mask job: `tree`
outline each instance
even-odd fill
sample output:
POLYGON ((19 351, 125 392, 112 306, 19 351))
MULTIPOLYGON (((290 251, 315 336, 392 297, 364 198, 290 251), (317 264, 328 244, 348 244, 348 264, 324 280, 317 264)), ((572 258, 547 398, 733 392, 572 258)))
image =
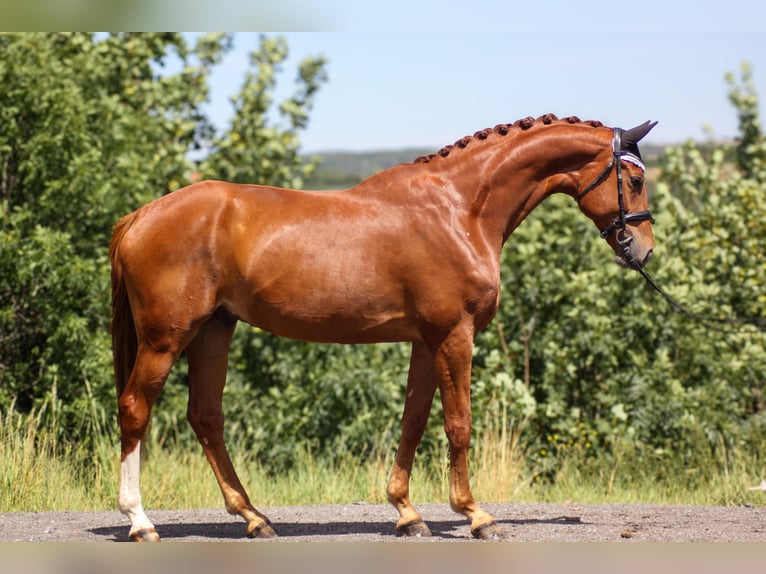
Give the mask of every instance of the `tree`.
MULTIPOLYGON (((217 135, 201 107, 207 98, 210 72, 232 46, 232 36, 224 34, 199 35, 192 46, 186 37, 176 33, 62 34, 0 34, 0 406, 28 410, 43 399, 54 397, 67 412, 61 434, 76 432, 89 411, 82 403, 89 401, 112 413, 114 403, 109 335, 109 271, 106 253, 113 223, 124 214, 161 195, 189 183, 198 169, 189 152, 204 149, 210 141, 225 142, 237 137, 246 148, 270 149, 270 161, 283 166, 262 181, 279 184, 300 178, 305 166, 297 154, 299 129, 305 127, 312 98, 323 75, 323 60, 308 59, 301 69, 303 86, 283 107, 295 121, 287 134, 271 128, 265 111, 276 83, 272 80, 259 85, 264 108, 258 133, 234 130, 230 135, 217 135)), ((251 61, 266 76, 277 46, 282 59, 287 51, 283 40, 264 40, 251 61)), ((248 99, 236 101, 235 117, 249 118, 248 99)), ((217 169, 217 158, 205 160, 206 169, 217 169)))
POLYGON ((316 161, 307 162, 299 154, 299 131, 306 127, 314 96, 327 77, 324 58, 306 58, 299 64, 297 89, 293 95, 278 105, 280 116, 287 119, 287 126, 274 125, 269 119, 274 111, 273 91, 276 86, 278 72, 289 54, 285 38, 261 36, 259 49, 251 54, 250 58, 253 69, 247 72, 241 91, 231 100, 236 109, 229 130, 213 141, 213 150, 201 164, 201 175, 233 182, 263 184, 297 188, 302 187, 305 179, 314 169, 316 161))
POLYGON ((53 390, 71 407, 84 395, 84 380, 92 381, 95 388, 104 389, 109 379, 108 314, 108 281, 106 251, 112 223, 121 214, 167 190, 167 182, 190 171, 184 154, 197 137, 200 104, 205 92, 190 91, 187 86, 205 79, 207 67, 187 67, 181 74, 161 78, 154 68, 171 49, 184 62, 189 54, 185 41, 177 34, 118 34, 96 41, 91 34, 69 34, 16 34, 0 36, 2 55, 0 62, 0 140, 2 241, 0 255, 3 277, 0 288, 0 377, 4 404, 15 398, 18 408, 26 409, 53 390))
POLYGON ((757 180, 762 183, 766 177, 766 141, 761 126, 758 108, 758 98, 753 81, 751 67, 746 63, 742 63, 740 83, 738 83, 733 73, 726 73, 726 80, 730 88, 728 97, 738 113, 740 137, 737 142, 736 151, 737 164, 745 177, 757 180))

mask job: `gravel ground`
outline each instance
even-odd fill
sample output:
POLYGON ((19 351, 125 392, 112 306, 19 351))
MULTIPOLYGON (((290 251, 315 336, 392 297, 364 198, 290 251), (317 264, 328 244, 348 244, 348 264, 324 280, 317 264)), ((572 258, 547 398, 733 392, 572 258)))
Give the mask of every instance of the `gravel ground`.
MULTIPOLYGON (((631 504, 582 505, 576 504, 483 504, 506 531, 508 540, 514 542, 698 542, 766 542, 766 508, 757 506, 729 507, 698 507, 631 504)), ((397 537, 394 528, 396 513, 390 505, 356 504, 260 508, 272 521, 280 536, 276 541, 346 542, 407 542, 405 538, 397 537)), ((0 542, 112 542, 127 540, 128 521, 118 511, 82 512, 0 513, 0 542)), ((147 511, 164 541, 246 541, 244 520, 228 515, 223 509, 147 511)), ((471 541, 468 522, 452 512, 447 504, 423 504, 418 507, 434 535, 429 541, 471 541)))

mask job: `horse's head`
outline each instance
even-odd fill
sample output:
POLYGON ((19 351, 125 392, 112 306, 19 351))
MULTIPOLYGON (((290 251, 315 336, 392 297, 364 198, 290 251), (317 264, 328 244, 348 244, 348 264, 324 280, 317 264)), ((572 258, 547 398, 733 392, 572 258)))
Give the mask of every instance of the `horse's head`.
POLYGON ((600 229, 602 238, 606 239, 617 255, 616 262, 625 267, 642 268, 653 254, 654 241, 645 182, 645 168, 638 149, 638 142, 657 124, 648 122, 627 130, 614 128, 610 153, 598 156, 608 159, 591 183, 580 191, 576 198, 581 210, 593 220, 600 229))

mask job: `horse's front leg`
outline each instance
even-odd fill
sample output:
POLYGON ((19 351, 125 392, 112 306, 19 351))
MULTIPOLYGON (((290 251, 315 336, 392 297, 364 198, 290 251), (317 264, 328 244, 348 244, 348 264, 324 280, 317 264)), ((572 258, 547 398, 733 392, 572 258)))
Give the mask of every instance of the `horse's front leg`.
POLYGON ((504 533, 491 516, 477 505, 470 490, 468 456, 471 434, 471 412, 470 391, 473 336, 473 325, 453 331, 441 344, 435 354, 435 371, 439 386, 444 413, 444 426, 449 444, 450 466, 450 503, 453 510, 467 517, 471 522, 471 532, 475 537, 483 539, 495 539, 504 538, 504 533))
POLYGON ((431 535, 430 531, 411 503, 409 497, 410 478, 416 450, 426 426, 436 386, 436 381, 433 368, 433 357, 426 345, 421 342, 414 342, 412 349, 404 410, 402 418, 400 443, 387 488, 388 501, 395 506, 400 515, 396 528, 402 535, 419 537, 431 535))

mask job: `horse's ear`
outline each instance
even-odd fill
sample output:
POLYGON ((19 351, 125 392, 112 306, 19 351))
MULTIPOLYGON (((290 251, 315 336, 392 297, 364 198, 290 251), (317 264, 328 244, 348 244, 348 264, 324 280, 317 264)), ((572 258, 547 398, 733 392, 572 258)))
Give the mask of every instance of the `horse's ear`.
POLYGON ((622 135, 622 139, 625 145, 631 145, 635 146, 658 122, 645 121, 644 123, 630 129, 624 131, 622 135))

